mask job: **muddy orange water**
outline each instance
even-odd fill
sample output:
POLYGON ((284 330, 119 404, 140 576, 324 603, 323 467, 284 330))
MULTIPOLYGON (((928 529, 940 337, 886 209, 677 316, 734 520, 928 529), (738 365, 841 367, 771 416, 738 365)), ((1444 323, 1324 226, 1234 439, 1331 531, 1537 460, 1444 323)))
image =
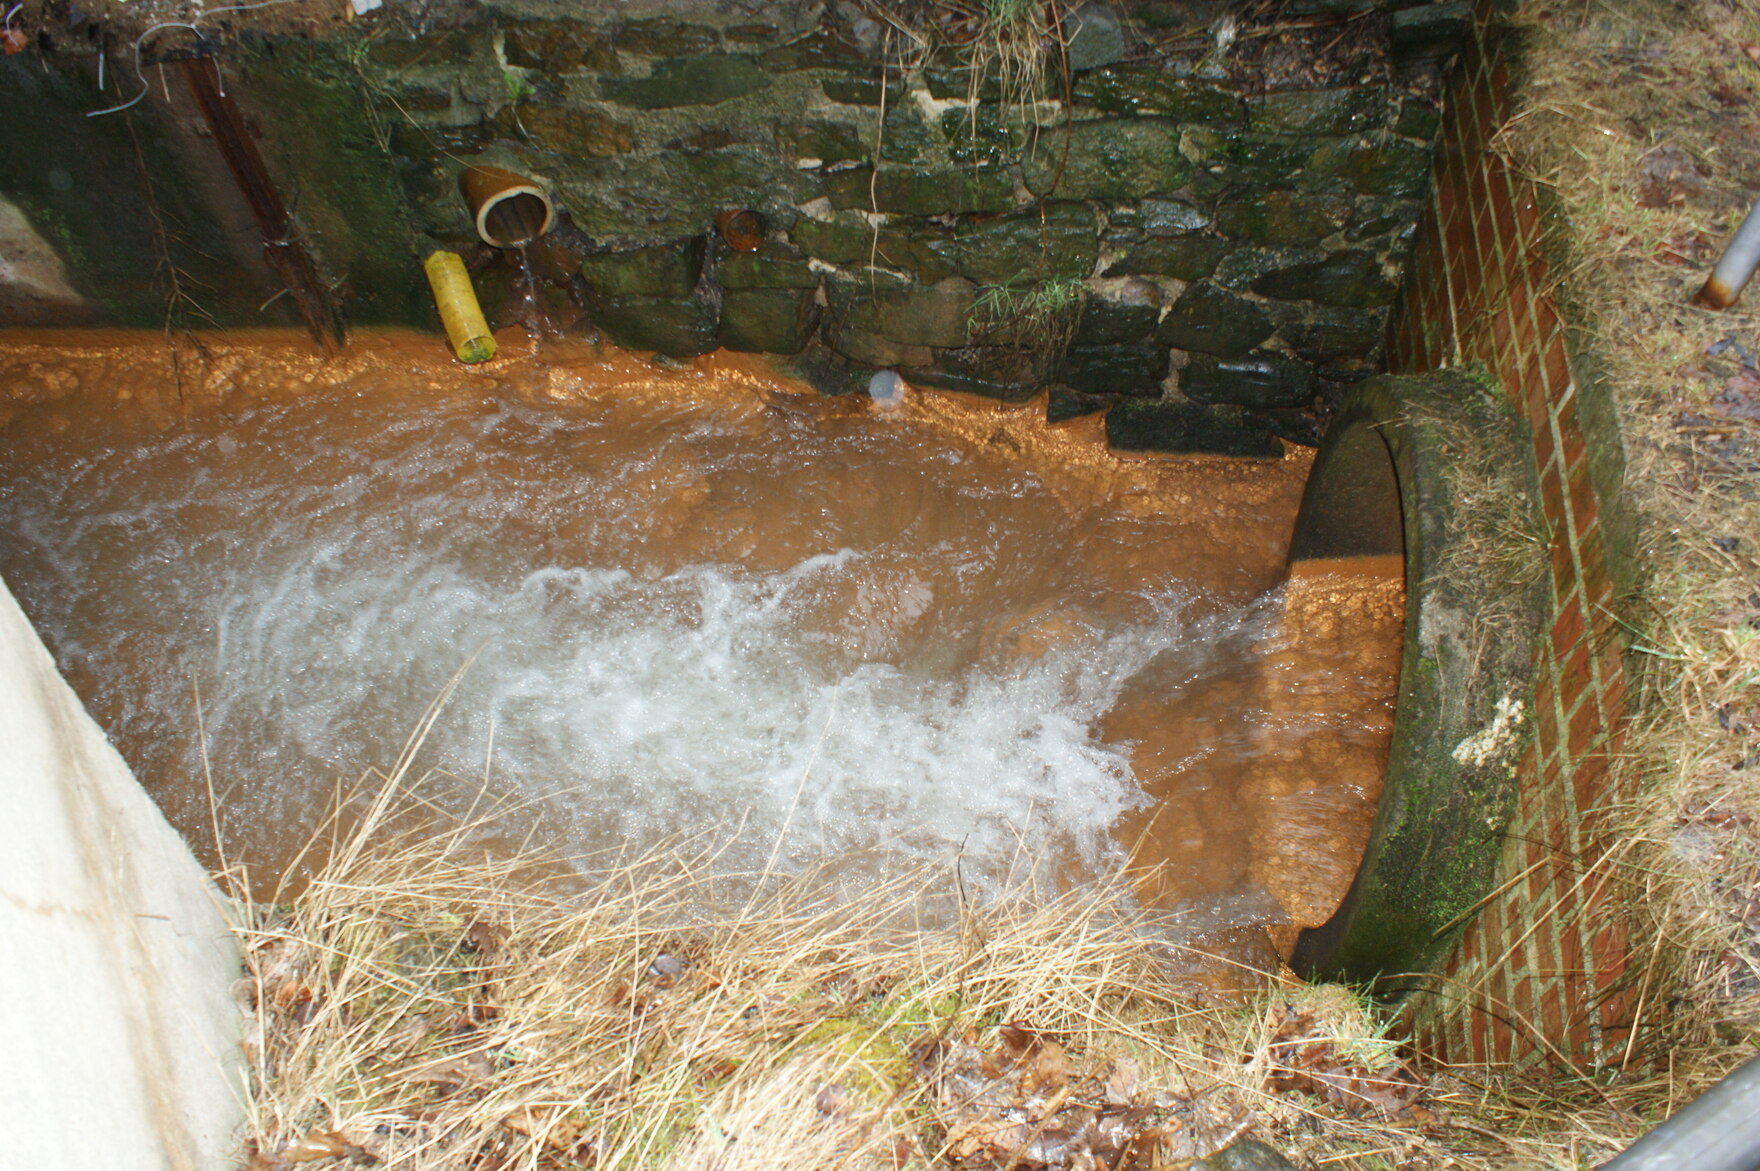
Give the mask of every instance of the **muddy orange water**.
POLYGON ((511 343, 494 363, 463 368, 431 337, 358 334, 346 356, 325 363, 288 336, 228 334, 182 350, 174 377, 163 337, 16 333, 0 336, 0 568, 73 684, 174 823, 213 860, 206 774, 212 772, 226 854, 273 875, 318 823, 340 785, 394 760, 430 704, 454 683, 417 765, 527 800, 553 844, 572 854, 707 832, 725 843, 718 862, 731 872, 850 855, 876 866, 957 860, 969 882, 1003 882, 1033 859, 1064 876, 1148 863, 1141 889, 1210 938, 1274 928, 1279 943, 1330 914, 1359 858, 1384 762, 1403 600, 1398 565, 1320 566, 1284 585, 1283 559, 1310 456, 1294 449, 1281 463, 1113 458, 1088 422, 1047 428, 1041 405, 1014 408, 916 391, 897 407, 819 396, 749 360, 715 355, 676 373, 588 345, 511 343))

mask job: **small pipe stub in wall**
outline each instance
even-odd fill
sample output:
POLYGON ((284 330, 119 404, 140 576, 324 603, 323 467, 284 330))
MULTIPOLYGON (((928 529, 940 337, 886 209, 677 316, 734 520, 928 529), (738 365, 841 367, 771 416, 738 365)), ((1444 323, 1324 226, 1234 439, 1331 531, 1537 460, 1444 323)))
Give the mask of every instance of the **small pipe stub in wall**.
POLYGON ((730 248, 738 252, 756 252, 762 247, 765 235, 765 222, 758 212, 747 209, 723 211, 716 216, 715 222, 718 233, 730 248))
POLYGON ((534 241, 550 230, 555 220, 554 207, 548 194, 531 178, 493 166, 468 166, 460 174, 459 187, 471 211, 476 232, 483 241, 497 248, 519 247, 534 241))

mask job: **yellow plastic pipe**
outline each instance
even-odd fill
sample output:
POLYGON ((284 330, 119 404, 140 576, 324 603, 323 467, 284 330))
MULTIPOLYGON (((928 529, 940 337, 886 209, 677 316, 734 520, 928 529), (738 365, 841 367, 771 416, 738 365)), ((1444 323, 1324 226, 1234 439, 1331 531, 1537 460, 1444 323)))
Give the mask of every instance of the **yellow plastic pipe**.
POLYGON ((424 268, 449 341, 458 359, 467 364, 483 362, 495 356, 496 347, 461 257, 451 251, 437 250, 426 259, 424 268))

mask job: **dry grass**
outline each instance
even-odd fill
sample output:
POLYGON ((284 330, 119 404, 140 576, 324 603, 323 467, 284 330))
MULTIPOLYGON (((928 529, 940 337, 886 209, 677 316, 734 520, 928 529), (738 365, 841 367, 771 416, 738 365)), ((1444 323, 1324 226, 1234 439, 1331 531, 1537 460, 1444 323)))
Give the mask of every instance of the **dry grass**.
POLYGON ((1562 214, 1556 240, 1566 318, 1591 330, 1593 355, 1607 376, 1627 450, 1626 506, 1634 512, 1636 581, 1621 607, 1633 642, 1634 714, 1625 765, 1639 799, 1619 812, 1637 914, 1649 920, 1632 937, 1652 941, 1643 1026, 1655 1109, 1669 1109, 1752 1052, 1760 1037, 1760 785, 1756 785, 1760 692, 1760 422, 1743 414, 1760 382, 1739 348, 1760 349, 1757 293, 1728 313, 1710 313, 1687 303, 1745 211, 1760 168, 1760 70, 1747 48, 1760 41, 1760 6, 1747 2, 1529 0, 1518 14, 1528 34, 1521 107, 1500 145, 1519 166, 1555 192, 1562 214))
POLYGON ((730 903, 704 853, 668 848, 585 875, 535 858, 494 857, 477 848, 484 822, 436 831, 428 777, 409 784, 398 770, 325 846, 328 859, 291 904, 247 906, 242 922, 248 973, 235 990, 246 1017, 253 1121, 250 1168, 277 1171, 302 1163, 432 1169, 621 1168, 1179 1167, 1246 1134, 1337 1167, 1443 1166, 1463 1136, 1493 1152, 1463 1165, 1519 1165, 1474 1133, 1481 1092, 1454 1082, 1420 1082, 1401 1062, 1382 1015, 1349 989, 1276 984, 1238 1004, 1200 1003, 1174 981, 1164 938, 1118 884, 1049 898, 1020 893, 966 906, 953 927, 922 927, 918 908, 958 891, 949 875, 921 872, 873 885, 852 900, 813 874, 769 881, 730 903))

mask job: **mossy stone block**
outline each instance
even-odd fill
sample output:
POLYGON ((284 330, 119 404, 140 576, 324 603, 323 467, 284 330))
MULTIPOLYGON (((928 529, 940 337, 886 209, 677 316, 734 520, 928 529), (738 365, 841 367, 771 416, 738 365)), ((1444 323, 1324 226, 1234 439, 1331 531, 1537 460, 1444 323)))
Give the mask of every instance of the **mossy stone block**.
POLYGON ((866 141, 854 122, 825 119, 816 119, 782 127, 777 134, 778 148, 792 161, 816 159, 822 164, 867 158, 872 146, 872 141, 866 141))
POLYGON ((1179 78, 1156 68, 1120 65, 1092 70, 1076 81, 1073 91, 1076 102, 1093 106, 1108 113, 1129 114, 1161 114, 1186 123, 1237 124, 1244 120, 1244 106, 1239 96, 1226 88, 1205 82, 1179 78))
POLYGON ((1125 401, 1116 404, 1107 414, 1105 427, 1108 443, 1113 450, 1123 452, 1229 456, 1269 462, 1283 459, 1283 446, 1264 422, 1248 417, 1241 408, 1191 403, 1125 401))
MULTIPOLYGON (((914 165, 928 165, 946 158, 947 150, 938 125, 931 128, 914 104, 907 103, 886 110, 877 146, 879 159, 884 162, 914 165)), ((870 141, 869 154, 877 145, 870 141)))
POLYGON ((1255 246, 1242 246, 1231 249, 1217 266, 1211 278, 1218 285, 1236 291, 1245 291, 1251 289, 1253 282, 1268 273, 1295 266, 1323 261, 1330 255, 1325 249, 1309 246, 1278 248, 1266 248, 1255 246))
POLYGON ((1001 81, 994 70, 975 71, 965 67, 930 67, 923 71, 924 82, 931 96, 938 100, 967 100, 974 97, 981 103, 998 103, 1002 97, 1001 81))
POLYGON ((701 274, 705 245, 703 236, 672 243, 588 256, 581 263, 581 274, 596 295, 608 298, 640 296, 681 298, 689 296, 695 288, 701 274))
POLYGON ((959 244, 951 228, 907 221, 881 227, 874 238, 872 250, 864 252, 859 261, 914 274, 921 283, 932 284, 958 273, 959 244))
POLYGON ((1351 137, 1322 147, 1314 152, 1308 166, 1315 177, 1334 177, 1354 190, 1367 195, 1401 197, 1415 197, 1427 191, 1430 178, 1431 150, 1427 144, 1389 135, 1351 137))
POLYGON ((1322 194, 1302 194, 1286 190, 1256 191, 1239 191, 1220 203, 1216 213, 1216 228, 1224 234, 1262 246, 1289 246, 1319 243, 1340 230, 1351 219, 1354 209, 1351 197, 1322 194))
POLYGON ((820 83, 821 89, 830 101, 848 105, 877 106, 883 103, 890 108, 901 104, 907 97, 907 90, 901 82, 883 79, 871 73, 846 73, 823 77, 820 83))
MULTIPOLYGON (((1160 237, 1184 235, 1210 228, 1215 218, 1203 209, 1183 200, 1147 198, 1141 201, 1136 208, 1136 224, 1147 236, 1160 237)), ((1115 215, 1114 222, 1119 222, 1115 215)))
POLYGON ((828 219, 818 219, 804 216, 795 222, 789 232, 791 239, 811 256, 833 264, 853 263, 865 259, 869 254, 873 240, 874 230, 860 212, 854 210, 837 211, 828 219))
POLYGON ((1132 302, 1105 297, 1090 296, 1085 303, 1074 339, 1075 345, 1096 346, 1130 344, 1148 341, 1154 333, 1160 316, 1160 305, 1147 301, 1132 302))
POLYGON ((615 75, 622 71, 610 34, 568 21, 523 21, 507 25, 504 30, 504 54, 509 65, 550 74, 563 74, 587 71, 602 75, 615 75))
POLYGON ((797 204, 818 194, 817 178, 782 161, 772 146, 738 145, 723 149, 630 154, 611 158, 562 160, 556 166, 556 184, 577 224, 596 239, 636 244, 709 232, 716 213, 733 206, 758 210, 773 222, 790 223, 797 204))
POLYGON ((1182 187, 1193 169, 1180 150, 1180 126, 1169 118, 1111 118, 1079 122, 1038 134, 1022 160, 1022 176, 1029 190, 1037 196, 1079 200, 1134 200, 1146 194, 1168 194, 1182 187))
POLYGON ((883 212, 925 216, 1006 211, 1014 206, 1013 185, 1007 172, 999 168, 945 167, 918 167, 887 164, 873 170, 862 168, 845 172, 827 179, 827 193, 834 209, 870 209, 883 212))
POLYGON ((812 271, 807 256, 797 248, 786 245, 767 244, 756 252, 736 252, 722 259, 716 271, 717 280, 726 289, 797 289, 818 287, 820 276, 812 271))
POLYGON ((1157 329, 1156 340, 1162 344, 1190 351, 1230 358, 1243 357, 1273 334, 1274 326, 1262 307, 1251 300, 1207 282, 1199 282, 1189 286, 1171 306, 1157 329))
POLYGON ((718 327, 718 338, 724 347, 735 351, 793 354, 802 350, 812 336, 817 323, 818 309, 811 289, 765 288, 729 289, 724 293, 718 327))
POLYGON ((367 51, 368 61, 394 70, 420 65, 438 65, 455 68, 487 55, 492 47, 490 31, 481 26, 455 29, 414 38, 385 37, 373 41, 367 51))
POLYGON ((843 69, 871 66, 877 75, 880 71, 880 61, 863 52, 842 30, 829 25, 819 25, 806 35, 766 51, 760 59, 765 68, 773 72, 834 68, 843 69))
POLYGON ((1055 385, 1049 388, 1046 411, 1046 423, 1055 424, 1101 412, 1111 406, 1115 399, 1105 396, 1082 393, 1060 385, 1055 385))
POLYGON ((971 282, 956 276, 931 285, 901 284, 879 284, 859 279, 835 281, 827 286, 832 312, 840 328, 847 325, 903 344, 930 347, 957 347, 965 344, 976 291, 971 282))
POLYGON ((1169 353, 1166 347, 1153 344, 1122 344, 1091 346, 1070 346, 1057 367, 1057 377, 1072 389, 1085 393, 1158 398, 1169 368, 1169 353))
POLYGON ((1387 277, 1375 253, 1358 250, 1346 250, 1329 255, 1325 259, 1271 270, 1253 280, 1250 288, 1259 295, 1284 300, 1309 300, 1324 305, 1361 308, 1385 306, 1393 300, 1395 286, 1387 277))
POLYGON ((1198 235, 1147 240, 1130 248, 1124 256, 1107 267, 1105 275, 1160 275, 1188 281, 1204 279, 1212 274, 1228 251, 1228 243, 1219 237, 1198 235))
POLYGON ((1033 376, 1034 354, 1013 347, 964 346, 934 351, 928 362, 905 368, 902 373, 911 383, 1014 403, 1031 401, 1040 391, 1040 381, 1033 376))
POLYGON ((602 92, 608 100, 640 109, 662 109, 715 104, 762 90, 772 84, 772 79, 750 56, 710 53, 701 56, 665 59, 656 62, 649 76, 644 78, 607 78, 602 83, 602 92))
POLYGON ((1220 131, 1204 128, 1190 128, 1183 133, 1181 150, 1194 166, 1213 178, 1227 183, 1252 185, 1289 184, 1308 166, 1316 150, 1313 137, 1250 132, 1220 131))
POLYGON ((983 104, 972 108, 944 110, 940 117, 940 131, 949 159, 966 164, 1005 164, 1017 157, 1023 138, 1023 127, 1018 117, 1005 117, 994 104, 983 104))
POLYGON ((1387 122, 1391 111, 1386 90, 1375 85, 1315 90, 1278 91, 1247 99, 1249 123, 1254 129, 1277 134, 1340 136, 1379 128, 1387 122))
POLYGON ((1380 343, 1385 310, 1345 309, 1321 306, 1290 306, 1275 314, 1278 334, 1303 361, 1322 365, 1348 359, 1366 358, 1375 352, 1380 343))
POLYGON ((504 107, 497 120, 510 131, 524 133, 534 145, 549 152, 585 158, 607 158, 629 153, 634 147, 634 129, 629 123, 597 111, 522 102, 517 105, 504 107))
POLYGON ((1180 389, 1186 396, 1199 402, 1235 405, 1252 408, 1290 408, 1310 405, 1315 393, 1314 372, 1306 363, 1276 354, 1262 353, 1239 358, 1223 358, 1205 354, 1194 355, 1180 377, 1180 389))
POLYGON ((708 352, 717 345, 716 315, 713 306, 699 297, 610 297, 598 302, 593 306, 593 321, 615 344, 627 349, 656 352, 675 357, 688 357, 708 352))
POLYGON ((624 52, 655 57, 683 57, 707 52, 719 45, 720 37, 715 28, 684 22, 668 17, 657 17, 624 23, 616 32, 616 47, 624 52))
POLYGON ((978 284, 1016 284, 1026 277, 1041 280, 1088 277, 1099 255, 1099 242, 1092 211, 1082 204, 1052 202, 1035 207, 961 225, 957 231, 959 273, 978 284))
POLYGON ((1440 129, 1442 119, 1440 111, 1435 107, 1417 99, 1408 98, 1402 105, 1393 129, 1396 134, 1408 138, 1423 141, 1433 140, 1440 129))
POLYGON ((886 337, 848 322, 832 318, 826 322, 821 336, 829 348, 846 361, 868 369, 914 367, 927 365, 933 361, 934 352, 931 348, 886 337))

